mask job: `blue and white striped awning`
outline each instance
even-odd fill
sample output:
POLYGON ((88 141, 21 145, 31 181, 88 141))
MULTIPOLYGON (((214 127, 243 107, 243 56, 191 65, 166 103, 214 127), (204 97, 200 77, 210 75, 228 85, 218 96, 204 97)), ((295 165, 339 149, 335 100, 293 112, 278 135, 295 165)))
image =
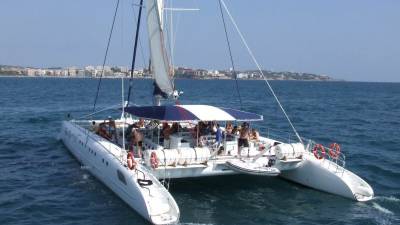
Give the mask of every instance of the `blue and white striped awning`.
POLYGON ((234 109, 227 108, 217 107, 206 105, 166 105, 164 106, 134 106, 126 107, 125 111, 137 117, 141 117, 147 119, 152 119, 164 121, 258 121, 263 120, 263 116, 257 114, 234 109))

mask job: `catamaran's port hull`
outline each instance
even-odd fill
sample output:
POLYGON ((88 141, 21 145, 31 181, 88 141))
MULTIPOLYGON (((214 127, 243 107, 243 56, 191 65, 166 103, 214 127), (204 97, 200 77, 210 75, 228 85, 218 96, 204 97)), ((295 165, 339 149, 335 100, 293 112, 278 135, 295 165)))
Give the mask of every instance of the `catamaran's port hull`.
POLYGON ((118 146, 106 142, 97 136, 92 134, 83 128, 73 123, 64 120, 59 137, 67 148, 78 161, 82 163, 89 172, 109 188, 141 216, 153 224, 174 224, 178 222, 179 218, 179 210, 176 203, 171 196, 169 196, 173 202, 176 216, 172 221, 168 221, 165 223, 162 221, 157 221, 155 216, 152 217, 149 211, 149 203, 147 203, 143 196, 143 189, 137 184, 136 180, 120 162, 116 157, 118 146), (114 151, 114 155, 107 151, 103 148, 108 148, 109 151, 114 151))

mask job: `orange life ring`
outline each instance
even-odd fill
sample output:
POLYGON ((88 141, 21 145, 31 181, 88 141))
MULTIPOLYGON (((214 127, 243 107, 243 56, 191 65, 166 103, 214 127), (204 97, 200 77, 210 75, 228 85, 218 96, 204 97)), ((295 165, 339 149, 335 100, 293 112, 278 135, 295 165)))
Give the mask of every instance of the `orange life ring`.
POLYGON ((333 159, 337 159, 339 156, 341 151, 340 146, 338 143, 333 143, 330 145, 329 154, 333 159))
POLYGON ((154 169, 158 167, 159 161, 155 152, 152 152, 150 158, 150 163, 152 168, 154 169))
POLYGON ((316 144, 313 149, 313 153, 316 158, 319 159, 319 160, 324 158, 326 153, 325 148, 320 144, 316 144))

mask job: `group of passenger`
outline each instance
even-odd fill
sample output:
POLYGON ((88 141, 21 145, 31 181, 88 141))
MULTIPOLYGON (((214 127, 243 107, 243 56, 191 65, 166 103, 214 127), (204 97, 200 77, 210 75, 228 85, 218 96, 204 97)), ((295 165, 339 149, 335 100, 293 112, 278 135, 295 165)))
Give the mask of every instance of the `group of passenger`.
MULTIPOLYGON (((200 121, 192 130, 193 137, 200 146, 208 143, 202 143, 204 139, 203 137, 210 135, 215 135, 215 146, 219 149, 224 140, 231 141, 235 140, 237 137, 238 143, 238 152, 240 156, 240 152, 243 147, 249 147, 249 141, 259 141, 259 133, 255 128, 251 129, 248 122, 244 122, 240 125, 233 125, 232 122, 227 122, 225 128, 221 127, 219 123, 213 121, 209 122, 205 121, 200 121)), ((132 152, 136 151, 139 157, 141 157, 141 153, 143 146, 144 134, 139 130, 145 127, 145 120, 141 117, 137 122, 129 126, 126 131, 126 136, 130 145, 129 145, 132 152)), ((115 121, 110 118, 97 125, 93 121, 93 128, 97 134, 109 140, 117 142, 118 138, 115 121)), ((160 140, 164 143, 164 146, 169 146, 170 136, 184 129, 176 121, 171 125, 165 121, 162 125, 160 136, 160 140)))
POLYGON ((227 136, 239 136, 248 140, 258 141, 259 139, 259 135, 258 131, 254 128, 253 127, 250 131, 249 124, 250 123, 244 122, 243 122, 241 126, 233 126, 231 122, 227 122, 225 128, 225 132, 227 136))
POLYGON ((233 127, 232 132, 233 135, 239 136, 238 141, 238 152, 239 158, 241 155, 241 151, 243 147, 248 148, 249 146, 249 141, 255 141, 255 142, 259 141, 259 132, 254 128, 250 129, 249 123, 245 122, 243 122, 241 127, 236 127, 238 126, 233 127))
POLYGON ((92 128, 95 133, 104 138, 111 141, 118 141, 118 136, 116 130, 116 124, 114 120, 110 117, 109 116, 108 120, 105 120, 97 125, 95 121, 92 122, 92 128))
POLYGON ((180 125, 176 122, 172 123, 172 126, 171 126, 166 122, 165 121, 162 125, 161 134, 161 140, 168 140, 170 139, 170 135, 174 134, 179 132, 180 129, 182 129, 180 125))
POLYGON ((214 122, 199 122, 198 124, 199 134, 200 138, 205 135, 215 135, 215 141, 214 145, 219 149, 224 138, 228 141, 232 141, 238 139, 239 152, 242 147, 249 147, 249 141, 255 141, 255 142, 259 141, 259 132, 254 128, 250 129, 249 123, 245 122, 240 126, 233 126, 232 122, 227 122, 224 130, 218 123, 214 122))

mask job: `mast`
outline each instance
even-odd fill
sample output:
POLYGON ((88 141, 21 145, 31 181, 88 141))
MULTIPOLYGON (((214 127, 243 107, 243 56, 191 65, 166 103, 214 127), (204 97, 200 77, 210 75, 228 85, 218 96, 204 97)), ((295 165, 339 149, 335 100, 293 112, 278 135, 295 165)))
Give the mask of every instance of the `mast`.
POLYGON ((167 56, 166 49, 164 43, 163 22, 164 0, 146 0, 147 18, 147 25, 148 35, 150 47, 151 69, 155 81, 154 84, 154 91, 153 93, 155 100, 154 104, 159 105, 162 98, 166 99, 174 95, 174 85, 171 79, 172 74, 170 64, 167 56))
POLYGON ((133 74, 135 67, 136 55, 137 50, 137 46, 139 39, 140 24, 142 11, 143 5, 143 0, 140 0, 139 10, 139 14, 137 20, 136 32, 135 37, 134 49, 133 54, 131 67, 130 80, 129 85, 127 102, 126 106, 128 106, 130 98, 131 91, 133 84, 133 74))

